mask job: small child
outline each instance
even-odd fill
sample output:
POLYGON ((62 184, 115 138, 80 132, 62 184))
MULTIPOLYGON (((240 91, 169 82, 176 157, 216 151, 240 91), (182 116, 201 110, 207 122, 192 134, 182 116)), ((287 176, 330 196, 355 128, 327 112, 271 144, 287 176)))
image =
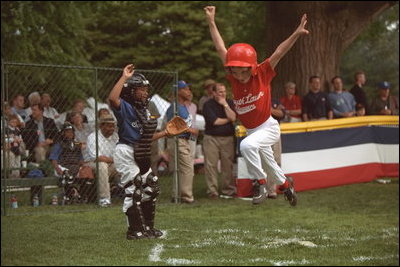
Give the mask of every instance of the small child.
MULTIPOLYGON (((24 151, 24 144, 21 136, 21 132, 18 127, 19 121, 18 117, 15 115, 10 115, 8 118, 8 124, 6 128, 6 132, 7 148, 11 153, 8 154, 9 159, 9 163, 8 168, 21 168, 21 155, 24 151)), ((20 174, 20 170, 12 170, 10 178, 19 178, 20 174)))
POLYGON ((240 143, 240 149, 246 163, 247 168, 254 184, 253 204, 261 204, 267 197, 267 190, 266 185, 268 172, 268 179, 273 179, 293 207, 297 204, 297 196, 294 189, 293 181, 291 177, 285 177, 284 173, 275 160, 271 146, 278 142, 280 137, 280 130, 278 122, 271 115, 271 82, 276 73, 274 69, 283 56, 290 50, 300 36, 310 33, 304 28, 307 22, 307 18, 306 14, 303 15, 299 25, 293 33, 284 41, 280 44, 272 55, 261 63, 257 64, 257 55, 255 50, 251 45, 243 43, 234 44, 227 50, 215 22, 215 6, 208 6, 204 8, 212 39, 217 52, 227 72, 227 78, 231 84, 235 109, 239 119, 248 130, 248 136, 240 143))

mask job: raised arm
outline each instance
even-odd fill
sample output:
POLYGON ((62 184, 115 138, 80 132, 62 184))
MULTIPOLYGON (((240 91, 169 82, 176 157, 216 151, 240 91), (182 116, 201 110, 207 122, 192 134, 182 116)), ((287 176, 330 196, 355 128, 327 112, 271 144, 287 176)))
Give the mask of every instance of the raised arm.
POLYGON ((207 6, 204 8, 206 15, 207 20, 209 27, 211 36, 217 52, 222 61, 223 64, 225 64, 227 50, 225 46, 224 42, 219 32, 215 22, 215 13, 216 7, 214 6, 207 6))
POLYGON ((300 25, 297 28, 287 39, 280 44, 270 58, 270 64, 273 69, 275 68, 275 67, 281 59, 291 48, 300 36, 304 34, 309 34, 309 31, 305 29, 305 26, 307 22, 307 16, 308 15, 304 14, 301 19, 300 25))
POLYGON ((120 106, 120 96, 123 86, 123 85, 134 73, 134 64, 130 64, 126 66, 125 67, 122 75, 118 81, 114 86, 109 95, 108 99, 111 105, 115 108, 119 108, 120 106))

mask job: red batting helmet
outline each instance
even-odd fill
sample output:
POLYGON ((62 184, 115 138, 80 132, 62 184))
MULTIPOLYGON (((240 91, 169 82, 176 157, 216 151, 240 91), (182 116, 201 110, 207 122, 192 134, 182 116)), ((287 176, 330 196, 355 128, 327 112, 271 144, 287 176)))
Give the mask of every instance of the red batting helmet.
POLYGON ((257 63, 257 55, 255 50, 251 45, 244 43, 238 43, 233 45, 227 50, 225 67, 251 67, 252 75, 256 75, 255 74, 257 63))

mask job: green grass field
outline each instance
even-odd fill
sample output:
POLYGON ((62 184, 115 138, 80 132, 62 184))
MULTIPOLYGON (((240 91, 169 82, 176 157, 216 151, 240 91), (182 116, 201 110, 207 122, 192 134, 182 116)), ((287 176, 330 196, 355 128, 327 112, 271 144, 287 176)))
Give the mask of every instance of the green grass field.
POLYGON ((248 266, 299 265, 386 266, 399 266, 399 186, 398 179, 394 179, 388 184, 380 184, 375 182, 302 192, 298 194, 299 198, 298 207, 290 207, 280 194, 276 200, 268 200, 260 206, 253 206, 250 201, 235 199, 207 200, 205 193, 205 185, 203 175, 195 175, 195 188, 196 204, 170 204, 170 178, 162 177, 162 193, 157 207, 156 226, 166 234, 159 239, 129 241, 125 239, 126 223, 119 203, 109 208, 95 208, 80 212, 70 212, 58 213, 54 212, 57 207, 40 207, 41 211, 49 211, 27 216, 1 216, 1 265, 97 265, 101 266, 122 265, 193 265, 232 266, 243 265, 248 266))

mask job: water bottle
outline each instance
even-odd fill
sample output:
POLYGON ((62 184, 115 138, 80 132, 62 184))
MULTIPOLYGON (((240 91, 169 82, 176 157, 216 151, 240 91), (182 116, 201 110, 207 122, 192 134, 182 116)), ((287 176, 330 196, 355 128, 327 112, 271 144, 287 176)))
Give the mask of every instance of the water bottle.
POLYGON ((53 194, 51 201, 51 205, 58 205, 58 198, 57 194, 53 194))
POLYGON ((39 205, 39 198, 37 194, 35 194, 33 198, 33 205, 34 207, 38 207, 39 205))
POLYGON ((235 128, 235 133, 237 140, 236 153, 238 157, 240 157, 242 156, 240 150, 240 144, 243 139, 247 136, 247 129, 242 125, 237 125, 235 128))
POLYGON ((11 207, 14 208, 18 208, 18 203, 16 195, 12 195, 10 200, 11 202, 11 207))

